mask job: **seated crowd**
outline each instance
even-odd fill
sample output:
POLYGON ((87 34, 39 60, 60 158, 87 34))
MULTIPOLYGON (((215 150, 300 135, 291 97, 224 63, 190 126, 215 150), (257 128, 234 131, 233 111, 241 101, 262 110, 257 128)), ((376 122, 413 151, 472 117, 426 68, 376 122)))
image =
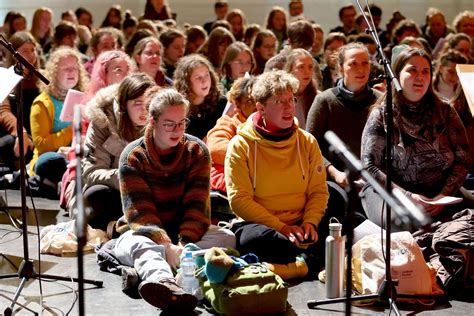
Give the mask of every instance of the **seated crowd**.
MULTIPOLYGON (((24 14, 9 11, 0 30, 16 50, 51 81, 47 85, 25 68, 20 96, 5 98, 0 105, 0 175, 18 172, 20 150, 25 154, 29 177, 37 177, 42 196, 59 200, 72 217, 76 206, 75 164, 82 163, 84 204, 91 209, 89 224, 118 238, 114 250, 120 263, 135 268, 141 280, 139 294, 149 303, 162 309, 193 310, 198 300, 184 291, 173 278, 183 249, 189 243, 203 249, 215 246, 236 248, 241 255, 252 253, 285 279, 296 277, 315 278, 324 264, 324 244, 331 216, 345 223, 346 188, 356 189, 362 198, 355 204, 361 217, 383 226, 383 200, 362 178, 350 183, 344 164, 333 156, 323 135, 332 129, 380 183, 385 183, 386 89, 393 91, 394 132, 393 184, 434 218, 443 221, 461 209, 470 206, 471 200, 445 207, 429 202, 444 196, 463 196, 464 188, 473 190, 473 116, 455 69, 456 65, 474 62, 474 11, 463 11, 456 16, 450 27, 440 9, 428 8, 425 25, 420 26, 396 11, 384 31, 380 25, 381 7, 370 6, 375 26, 404 92, 385 86, 373 39, 364 35, 366 26, 353 5, 343 6, 338 13, 341 24, 325 35, 322 27, 304 16, 302 0, 290 0, 288 8, 272 7, 264 24, 247 25, 245 13, 237 8, 230 10, 226 0, 215 1, 216 20, 202 25, 177 25, 170 7, 162 1, 147 0, 143 16, 138 17, 114 4, 98 29, 93 26, 92 13, 84 8, 64 12, 58 25, 52 26, 53 10, 43 7, 35 11, 29 32, 24 14), (72 149, 73 126, 60 118, 69 89, 82 92, 84 158, 77 162, 72 149), (228 229, 215 226, 220 219, 213 211, 212 191, 225 198, 230 213, 237 218, 228 229), (17 107, 23 106, 23 130, 18 130, 17 107)), ((1 48, 0 61, 4 67, 14 66, 17 59, 1 48)))

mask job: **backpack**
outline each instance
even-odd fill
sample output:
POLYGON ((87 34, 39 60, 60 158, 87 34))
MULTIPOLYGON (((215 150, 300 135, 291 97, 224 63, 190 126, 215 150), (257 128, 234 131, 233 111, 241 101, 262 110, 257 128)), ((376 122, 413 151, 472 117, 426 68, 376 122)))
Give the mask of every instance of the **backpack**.
POLYGON ((258 315, 284 312, 287 308, 288 287, 286 283, 277 275, 272 272, 263 263, 253 263, 240 268, 230 273, 227 277, 224 283, 210 283, 208 279, 200 281, 205 299, 211 304, 215 312, 227 315, 258 315))

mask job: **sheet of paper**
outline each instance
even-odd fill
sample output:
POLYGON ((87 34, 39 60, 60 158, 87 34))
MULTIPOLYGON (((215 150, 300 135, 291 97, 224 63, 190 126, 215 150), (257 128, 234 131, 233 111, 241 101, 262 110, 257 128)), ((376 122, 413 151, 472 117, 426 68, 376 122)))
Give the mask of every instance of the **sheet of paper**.
POLYGON ((17 84, 18 84, 22 77, 18 75, 14 72, 13 67, 7 68, 0 67, 0 102, 4 102, 3 101, 17 84))
POLYGON ((367 235, 376 234, 381 234, 381 229, 385 237, 385 230, 384 230, 376 224, 372 222, 369 220, 365 220, 364 222, 357 226, 354 230, 353 240, 353 244, 354 244, 365 236, 367 235))
POLYGON ((434 200, 435 199, 420 199, 425 203, 433 205, 444 205, 455 204, 459 203, 463 201, 463 198, 459 197, 448 196, 444 196, 444 197, 434 200))
POLYGON ((439 39, 435 47, 432 52, 432 54, 433 60, 439 57, 440 56, 438 56, 443 49, 445 45, 446 41, 447 42, 446 38, 439 38, 439 39))
POLYGON ((64 102, 62 110, 60 116, 60 120, 64 122, 72 122, 74 117, 74 108, 76 104, 81 104, 81 102, 85 94, 85 93, 73 89, 69 89, 64 102))
POLYGON ((456 70, 461 83, 462 87, 470 108, 472 114, 474 115, 474 65, 456 64, 456 70))

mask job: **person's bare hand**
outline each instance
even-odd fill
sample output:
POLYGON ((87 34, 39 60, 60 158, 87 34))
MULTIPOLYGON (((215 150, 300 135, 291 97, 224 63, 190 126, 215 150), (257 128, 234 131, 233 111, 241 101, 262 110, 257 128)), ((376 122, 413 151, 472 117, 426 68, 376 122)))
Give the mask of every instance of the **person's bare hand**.
POLYGON ((13 148, 15 156, 18 157, 20 156, 20 150, 19 137, 22 137, 23 135, 23 153, 26 154, 29 148, 32 149, 33 149, 33 144, 31 140, 26 133, 24 133, 20 136, 19 136, 15 139, 15 143, 13 148))
POLYGON ((340 171, 335 167, 331 164, 332 165, 327 166, 327 172, 332 179, 341 187, 344 188, 348 186, 349 185, 347 173, 340 171))
POLYGON ((176 271, 180 264, 180 256, 183 250, 183 246, 179 245, 175 245, 171 243, 170 243, 166 245, 166 260, 172 269, 176 271))
POLYGON ((300 241, 304 241, 304 232, 302 228, 296 225, 285 225, 280 232, 287 237, 290 241, 296 245, 299 245, 300 241))
POLYGON ((304 232, 304 240, 301 241, 303 241, 307 244, 312 243, 314 243, 318 241, 318 236, 317 231, 314 225, 310 223, 304 222, 301 226, 304 232))
POLYGON ((416 203, 421 206, 422 206, 426 213, 433 217, 439 214, 443 210, 444 206, 442 205, 434 205, 426 202, 428 201, 435 200, 441 197, 442 196, 438 196, 433 199, 424 196, 419 194, 413 193, 411 193, 410 198, 416 203))
POLYGON ((334 173, 334 180, 340 187, 345 188, 349 185, 349 181, 346 173, 338 170, 337 169, 334 173))

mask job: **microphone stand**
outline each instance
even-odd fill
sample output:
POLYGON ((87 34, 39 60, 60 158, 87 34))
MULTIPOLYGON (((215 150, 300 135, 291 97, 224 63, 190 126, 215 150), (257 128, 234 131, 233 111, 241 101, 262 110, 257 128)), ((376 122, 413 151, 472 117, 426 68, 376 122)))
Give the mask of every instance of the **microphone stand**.
MULTIPOLYGON (((60 276, 43 274, 35 271, 34 262, 29 256, 28 235, 28 210, 26 202, 26 172, 23 133, 23 114, 22 85, 20 81, 15 90, 17 106, 17 130, 19 141, 20 153, 19 157, 20 173, 20 187, 21 195, 22 217, 23 259, 20 265, 17 273, 11 274, 0 275, 0 279, 4 279, 18 277, 21 281, 14 295, 14 299, 8 299, 13 303, 3 311, 6 316, 11 315, 23 288, 28 280, 33 278, 39 280, 44 279, 79 282, 77 278, 64 277, 60 276)), ((15 58, 18 62, 15 66, 15 72, 22 77, 24 68, 28 69, 32 75, 35 75, 46 84, 49 84, 49 80, 44 77, 39 71, 20 54, 14 48, 10 42, 0 35, 0 45, 4 46, 15 58)), ((103 281, 87 280, 83 281, 89 283, 102 288, 103 281)))
POLYGON ((76 185, 77 207, 77 215, 75 224, 78 246, 77 250, 78 256, 78 282, 79 294, 78 298, 79 306, 79 315, 81 316, 85 315, 84 302, 84 277, 83 256, 84 252, 83 249, 87 242, 87 222, 84 210, 84 205, 82 187, 82 167, 81 162, 84 155, 84 152, 82 144, 81 125, 81 105, 76 105, 74 111, 74 118, 73 123, 75 142, 76 170, 76 185))
MULTIPOLYGON (((390 62, 385 55, 380 40, 376 31, 370 11, 369 6, 367 6, 371 19, 370 23, 361 5, 359 0, 356 0, 357 5, 368 27, 366 30, 373 38, 376 43, 378 53, 380 57, 380 62, 384 67, 387 90, 386 93, 386 115, 385 119, 387 128, 386 139, 386 149, 385 153, 386 157, 386 179, 385 188, 389 196, 392 190, 392 160, 393 116, 393 106, 392 83, 397 93, 402 93, 402 88, 398 80, 394 74, 390 62)), ((392 208, 390 203, 386 204, 386 239, 385 250, 386 254, 385 259, 385 278, 379 289, 379 294, 381 299, 388 302, 394 309, 396 315, 400 315, 396 302, 397 294, 395 286, 398 280, 394 281, 391 277, 390 249, 391 245, 391 214, 392 208)))
MULTIPOLYGON (((348 165, 351 170, 359 175, 368 182, 381 197, 395 212, 399 216, 394 220, 396 225, 405 229, 424 227, 428 226, 431 222, 431 218, 427 215, 397 189, 394 190, 394 194, 397 199, 394 199, 367 170, 363 168, 362 164, 350 151, 334 132, 328 131, 324 136, 330 145, 330 150, 335 152, 348 165)), ((349 217, 348 238, 348 249, 346 279, 346 298, 341 298, 307 301, 308 308, 313 308, 319 305, 346 302, 346 315, 350 315, 351 303, 353 301, 378 299, 384 302, 388 302, 394 310, 397 315, 401 315, 395 303, 396 298, 391 295, 396 294, 394 281, 385 279, 380 286, 377 294, 361 295, 355 297, 351 297, 352 281, 352 273, 351 269, 352 257, 352 245, 353 233, 352 231, 353 217, 349 217)), ((390 261, 390 245, 385 250, 386 261, 390 261)), ((399 295, 402 297, 412 298, 420 297, 415 295, 399 295)), ((351 198, 353 202, 356 197, 352 194, 351 198)), ((387 223, 391 222, 391 218, 387 218, 387 223)), ((353 175, 350 180, 354 179, 353 175)), ((386 234, 389 233, 387 229, 386 234)))

